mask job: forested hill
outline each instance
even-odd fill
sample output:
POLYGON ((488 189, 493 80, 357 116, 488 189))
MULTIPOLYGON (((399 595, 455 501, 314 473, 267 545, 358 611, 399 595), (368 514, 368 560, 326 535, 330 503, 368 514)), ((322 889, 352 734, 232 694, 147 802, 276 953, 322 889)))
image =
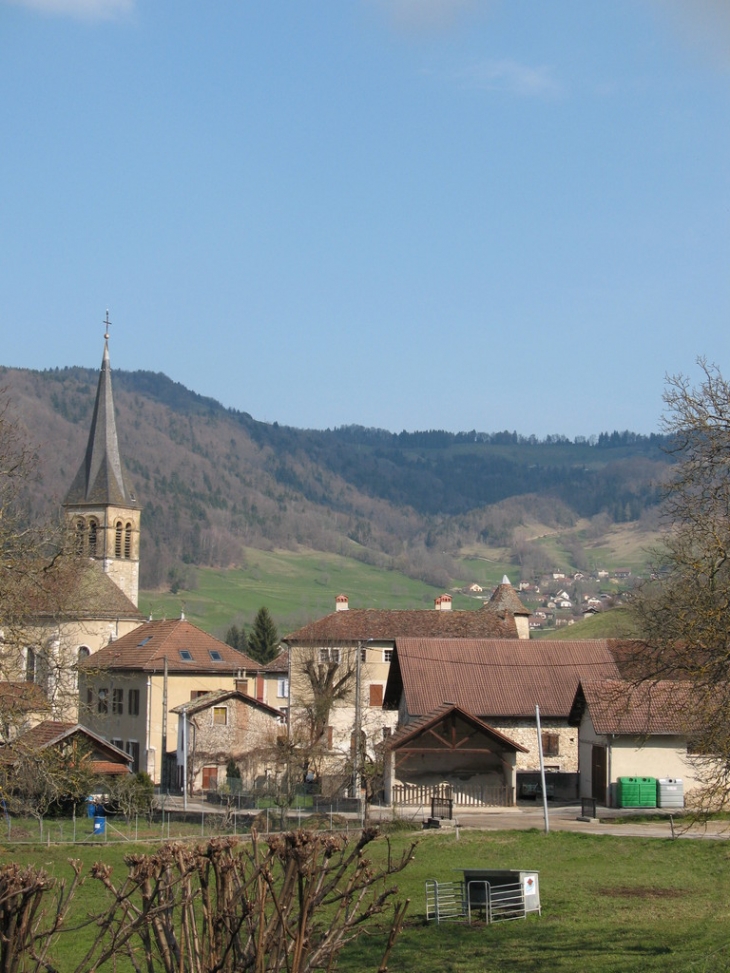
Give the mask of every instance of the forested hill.
MULTIPOLYGON (((580 516, 606 523, 638 519, 657 501, 658 487, 669 462, 663 438, 623 432, 600 433, 595 439, 571 441, 558 435, 539 440, 509 432, 391 432, 354 426, 316 432, 260 422, 247 413, 226 409, 214 399, 198 395, 160 373, 115 371, 113 377, 120 444, 131 478, 144 505, 143 586, 162 583, 172 567, 182 564, 237 564, 244 546, 268 548, 302 545, 319 550, 337 551, 435 580, 448 578, 447 554, 473 543, 513 544, 515 529, 528 520, 549 526, 569 524, 580 516)), ((70 367, 40 372, 1 368, 0 381, 38 451, 42 476, 33 500, 38 508, 60 502, 81 461, 96 389, 97 371, 70 367)))

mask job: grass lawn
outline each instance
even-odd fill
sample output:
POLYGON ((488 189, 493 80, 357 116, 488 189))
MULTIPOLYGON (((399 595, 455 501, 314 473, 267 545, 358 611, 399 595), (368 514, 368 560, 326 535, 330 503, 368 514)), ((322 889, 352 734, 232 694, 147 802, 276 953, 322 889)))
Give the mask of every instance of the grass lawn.
MULTIPOLYGON (((549 971, 553 973, 628 973, 646 971, 719 973, 730 969, 730 846, 726 841, 653 839, 538 832, 485 832, 462 830, 460 841, 447 832, 417 833, 416 860, 396 879, 402 895, 412 899, 406 926, 392 953, 389 968, 400 973, 480 973, 549 971), (425 924, 424 881, 430 877, 445 881, 458 878, 458 866, 539 870, 542 916, 490 926, 425 924)), ((110 843, 102 845, 0 847, 1 860, 15 859, 38 865, 59 878, 69 874, 68 858, 82 858, 86 870, 98 858, 112 865, 117 879, 124 873, 123 855, 150 847, 110 843)), ((346 949, 339 968, 347 973, 376 970, 385 937, 375 929, 346 949)), ((79 954, 81 933, 61 938, 57 954, 59 973, 68 968, 69 958, 79 954)), ((88 881, 75 905, 78 916, 94 908, 94 883, 88 881)), ((386 854, 385 842, 381 838, 370 850, 371 857, 386 854)), ((399 851, 410 838, 400 834, 391 839, 399 851)))

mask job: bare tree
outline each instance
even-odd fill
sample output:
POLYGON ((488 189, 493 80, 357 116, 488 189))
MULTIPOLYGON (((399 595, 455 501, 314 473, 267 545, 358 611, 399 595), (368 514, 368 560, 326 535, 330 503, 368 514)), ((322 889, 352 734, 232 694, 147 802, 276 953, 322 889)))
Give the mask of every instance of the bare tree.
POLYGON ((673 476, 665 488, 663 511, 665 533, 662 548, 656 551, 653 578, 634 593, 633 610, 645 643, 640 654, 638 677, 688 680, 692 689, 685 720, 705 783, 704 802, 707 808, 728 801, 730 790, 730 387, 717 368, 700 358, 703 379, 696 387, 683 375, 669 377, 664 397, 666 408, 664 428, 672 437, 672 451, 677 460, 673 476))

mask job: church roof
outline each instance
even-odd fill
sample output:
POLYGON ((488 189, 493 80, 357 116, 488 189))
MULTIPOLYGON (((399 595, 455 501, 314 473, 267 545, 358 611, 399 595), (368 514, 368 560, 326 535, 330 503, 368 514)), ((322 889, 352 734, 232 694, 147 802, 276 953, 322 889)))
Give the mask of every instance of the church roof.
POLYGON ((107 333, 105 337, 104 350, 89 437, 85 457, 65 499, 65 505, 107 504, 134 508, 138 507, 137 499, 128 484, 119 449, 116 429, 107 333))
POLYGON ((133 603, 104 571, 99 563, 89 558, 65 558, 54 570, 42 576, 41 582, 28 592, 26 606, 28 619, 50 617, 60 619, 100 619, 104 620, 129 619, 142 622, 144 617, 133 603))

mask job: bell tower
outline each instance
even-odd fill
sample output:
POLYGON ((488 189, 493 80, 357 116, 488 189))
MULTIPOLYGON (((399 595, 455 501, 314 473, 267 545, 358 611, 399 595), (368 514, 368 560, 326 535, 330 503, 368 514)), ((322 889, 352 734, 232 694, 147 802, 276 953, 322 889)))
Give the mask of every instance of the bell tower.
POLYGON ((107 310, 105 321, 104 349, 96 397, 85 457, 63 503, 66 518, 76 553, 96 561, 130 600, 137 606, 139 587, 139 551, 141 508, 129 484, 119 451, 115 420, 108 342, 110 321, 107 310))

